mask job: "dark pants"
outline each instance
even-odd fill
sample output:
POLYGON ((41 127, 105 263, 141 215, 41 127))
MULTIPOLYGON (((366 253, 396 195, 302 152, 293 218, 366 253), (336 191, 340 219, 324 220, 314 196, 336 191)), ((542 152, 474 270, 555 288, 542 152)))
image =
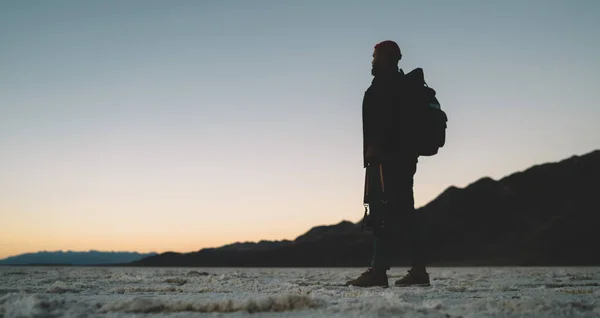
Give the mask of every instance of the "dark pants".
POLYGON ((384 225, 380 228, 374 223, 374 233, 375 237, 374 252, 371 264, 372 268, 389 270, 391 264, 392 254, 401 246, 410 246, 413 268, 425 268, 424 249, 424 224, 422 216, 418 214, 414 207, 413 184, 416 171, 416 160, 394 160, 390 159, 378 164, 374 164, 367 167, 367 174, 366 185, 368 194, 365 199, 369 205, 370 214, 375 221, 382 220, 384 225), (398 244, 401 240, 409 244, 398 244))

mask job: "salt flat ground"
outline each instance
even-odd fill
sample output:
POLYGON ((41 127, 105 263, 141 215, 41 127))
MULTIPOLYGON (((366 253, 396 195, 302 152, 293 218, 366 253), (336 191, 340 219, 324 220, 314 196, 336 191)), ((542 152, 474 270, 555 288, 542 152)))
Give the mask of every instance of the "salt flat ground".
POLYGON ((354 268, 134 268, 69 267, 0 267, 0 317, 247 317, 372 317, 600 317, 600 268, 429 268, 433 286, 426 288, 402 288, 393 286, 394 280, 404 274, 406 269, 397 267, 390 272, 390 288, 361 288, 339 286, 345 281, 361 273, 364 269, 354 268))

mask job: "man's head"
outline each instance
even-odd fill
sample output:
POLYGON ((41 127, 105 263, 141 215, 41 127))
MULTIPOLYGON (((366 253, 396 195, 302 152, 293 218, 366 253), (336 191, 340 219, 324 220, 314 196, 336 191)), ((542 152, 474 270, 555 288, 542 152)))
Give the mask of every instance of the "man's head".
POLYGON ((371 72, 373 76, 381 74, 386 74, 393 73, 398 71, 398 62, 401 60, 402 56, 399 46, 393 41, 388 40, 379 43, 375 45, 374 50, 372 64, 372 68, 371 72))

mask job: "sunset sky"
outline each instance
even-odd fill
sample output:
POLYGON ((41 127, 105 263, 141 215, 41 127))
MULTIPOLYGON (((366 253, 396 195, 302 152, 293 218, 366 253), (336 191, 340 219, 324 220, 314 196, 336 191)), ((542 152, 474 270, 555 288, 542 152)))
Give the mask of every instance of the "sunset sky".
POLYGON ((171 1, 135 0, 123 1, 6 1, 0 3, 0 257, 42 250, 192 251, 239 241, 293 239, 313 226, 361 219, 363 185, 361 115, 361 99, 372 78, 370 72, 373 45, 385 39, 397 40, 404 54, 400 65, 406 72, 421 66, 449 117, 446 145, 436 157, 421 158, 415 180, 416 207, 424 205, 450 185, 464 186, 483 176, 497 178, 542 162, 554 161, 600 148, 600 0, 419 1, 285 0, 171 1))

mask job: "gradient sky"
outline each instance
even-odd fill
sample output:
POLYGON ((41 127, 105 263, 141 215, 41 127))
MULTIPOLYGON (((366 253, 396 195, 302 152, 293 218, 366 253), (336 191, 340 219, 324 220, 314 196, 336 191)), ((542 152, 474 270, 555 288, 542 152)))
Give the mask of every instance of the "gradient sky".
POLYGON ((464 186, 483 176, 498 178, 538 163, 558 160, 600 148, 600 90, 600 0, 460 1, 311 1, 151 1, 30 1, 4 0, 0 6, 0 257, 38 250, 82 250, 191 251, 238 241, 294 238, 313 226, 361 219, 363 185, 361 115, 361 99, 372 78, 370 74, 372 47, 381 40, 397 40, 405 56, 399 65, 406 71, 423 66, 428 83, 434 88, 449 117, 447 144, 436 157, 420 159, 415 185, 416 207, 426 204, 450 185, 464 186))

